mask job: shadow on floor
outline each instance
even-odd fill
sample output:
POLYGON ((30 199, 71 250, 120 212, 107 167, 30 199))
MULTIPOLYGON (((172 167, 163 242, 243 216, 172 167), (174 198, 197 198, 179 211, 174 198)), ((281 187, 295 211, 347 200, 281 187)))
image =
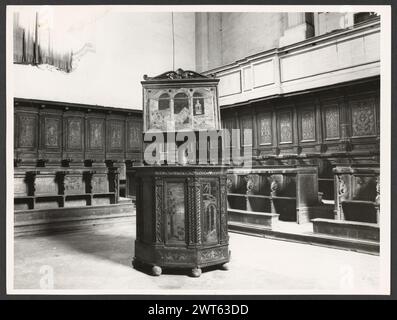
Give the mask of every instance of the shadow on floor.
POLYGON ((135 237, 132 232, 130 237, 121 233, 111 234, 105 230, 108 228, 96 228, 88 227, 85 229, 79 230, 79 232, 67 233, 62 233, 51 235, 52 237, 56 237, 57 241, 68 247, 72 250, 83 254, 92 255, 100 259, 111 261, 115 263, 127 266, 132 268, 132 262, 134 254, 134 247, 135 237))

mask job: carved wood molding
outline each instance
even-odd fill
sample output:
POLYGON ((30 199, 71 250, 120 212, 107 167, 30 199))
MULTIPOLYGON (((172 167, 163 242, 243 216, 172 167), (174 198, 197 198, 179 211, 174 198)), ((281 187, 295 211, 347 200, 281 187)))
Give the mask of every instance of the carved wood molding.
POLYGON ((186 70, 180 68, 175 71, 168 71, 154 77, 150 77, 145 74, 142 78, 146 81, 151 80, 172 80, 193 79, 210 79, 213 77, 209 77, 198 73, 194 71, 186 70))
POLYGON ((163 194, 164 182, 163 180, 159 178, 155 178, 155 216, 156 238, 156 243, 161 243, 165 240, 163 240, 162 229, 162 223, 163 201, 163 194))

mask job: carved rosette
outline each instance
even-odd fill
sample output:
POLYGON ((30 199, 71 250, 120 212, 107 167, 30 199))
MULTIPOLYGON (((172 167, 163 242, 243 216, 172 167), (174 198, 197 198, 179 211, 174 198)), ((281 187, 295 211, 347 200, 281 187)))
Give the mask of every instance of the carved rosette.
POLYGON ((155 206, 156 236, 156 243, 160 243, 163 241, 161 229, 162 229, 162 221, 163 199, 163 190, 164 186, 163 179, 156 177, 155 180, 155 206))

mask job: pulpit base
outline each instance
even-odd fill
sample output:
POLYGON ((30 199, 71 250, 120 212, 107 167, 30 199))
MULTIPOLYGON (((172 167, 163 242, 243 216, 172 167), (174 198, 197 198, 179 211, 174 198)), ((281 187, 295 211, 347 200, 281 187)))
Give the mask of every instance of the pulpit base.
POLYGON ((222 265, 228 262, 230 257, 228 246, 229 237, 227 227, 227 199, 226 172, 227 168, 220 166, 145 166, 137 168, 136 173, 137 190, 136 195, 137 237, 135 243, 135 264, 151 266, 153 275, 161 275, 162 268, 171 269, 190 269, 192 277, 200 277, 202 268, 217 265, 222 265))
POLYGON ((200 277, 202 272, 202 268, 217 266, 222 270, 229 270, 230 252, 227 245, 202 248, 176 248, 152 246, 144 244, 135 243, 135 257, 132 263, 135 269, 148 269, 153 276, 159 276, 163 273, 163 269, 177 269, 181 272, 185 270, 193 277, 200 277))

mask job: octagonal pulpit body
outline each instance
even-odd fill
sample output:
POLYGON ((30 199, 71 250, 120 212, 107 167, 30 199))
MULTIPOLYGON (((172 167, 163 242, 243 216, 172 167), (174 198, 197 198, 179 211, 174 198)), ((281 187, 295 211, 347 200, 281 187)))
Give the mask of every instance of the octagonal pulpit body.
MULTIPOLYGON (((187 162, 178 162, 178 156, 173 163, 162 161, 136 168, 136 199, 137 233, 135 244, 134 266, 148 265, 152 267, 152 275, 160 275, 163 268, 171 268, 190 269, 191 275, 197 277, 201 275, 201 268, 216 265, 226 269, 231 255, 228 248, 226 166, 187 162)), ((198 132, 205 130, 220 130, 220 120, 217 89, 218 79, 204 76, 192 71, 184 71, 179 69, 175 72, 171 71, 154 78, 144 77, 145 81, 142 80, 144 105, 144 133, 160 133, 167 142, 161 152, 163 156, 175 151, 178 147, 177 141, 172 148, 166 139, 171 135, 183 131, 193 132, 198 140, 198 132)))
POLYGON ((137 232, 135 244, 135 262, 151 265, 153 274, 159 275, 162 267, 191 269, 192 276, 200 276, 201 268, 213 265, 219 265, 225 268, 229 258, 227 220, 227 205, 226 168, 219 166, 147 166, 139 169, 137 180, 138 186, 136 195, 137 199, 137 232))

